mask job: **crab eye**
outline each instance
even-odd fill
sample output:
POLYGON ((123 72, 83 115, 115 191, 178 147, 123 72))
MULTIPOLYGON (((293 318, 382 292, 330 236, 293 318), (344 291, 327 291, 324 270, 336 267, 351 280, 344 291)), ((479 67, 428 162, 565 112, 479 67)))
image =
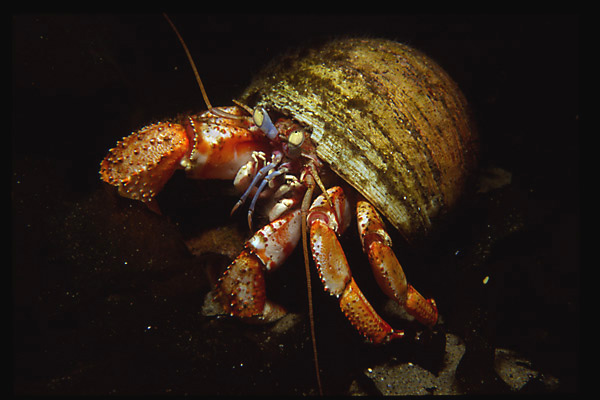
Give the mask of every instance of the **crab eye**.
POLYGON ((304 133, 300 130, 295 130, 288 136, 287 141, 290 148, 290 150, 294 151, 298 149, 302 146, 303 143, 305 138, 304 133))
POLYGON ((261 107, 257 107, 253 113, 253 118, 254 122, 266 135, 271 140, 275 139, 278 135, 277 129, 272 122, 267 112, 261 107))

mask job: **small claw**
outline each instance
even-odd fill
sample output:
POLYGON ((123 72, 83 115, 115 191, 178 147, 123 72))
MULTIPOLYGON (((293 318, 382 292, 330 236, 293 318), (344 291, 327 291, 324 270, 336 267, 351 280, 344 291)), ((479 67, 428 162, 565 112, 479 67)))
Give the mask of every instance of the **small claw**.
POLYGON ((228 268, 218 282, 216 293, 216 298, 222 306, 224 310, 232 316, 249 319, 251 321, 259 323, 266 323, 275 321, 286 315, 287 311, 281 306, 267 299, 264 276, 264 267, 260 259, 247 250, 243 251, 228 268))
POLYGON ((266 225, 254 234, 248 241, 246 245, 261 261, 267 270, 277 269, 289 256, 292 253, 300 238, 301 228, 301 211, 298 209, 290 212, 266 225))
POLYGON ((295 210, 277 219, 256 232, 246 243, 244 249, 228 268, 219 280, 217 287, 217 298, 225 310, 233 316, 245 318, 254 318, 261 321, 273 321, 284 315, 285 311, 282 307, 271 302, 266 297, 264 272, 274 269, 280 266, 295 248, 300 236, 301 210, 295 210))
POLYGON ((156 194, 160 191, 176 170, 180 167, 179 162, 189 153, 190 147, 188 138, 183 126, 166 122, 147 126, 118 142, 117 147, 111 149, 102 162, 100 168, 101 180, 117 187, 121 195, 128 198, 139 200, 149 203, 156 194))

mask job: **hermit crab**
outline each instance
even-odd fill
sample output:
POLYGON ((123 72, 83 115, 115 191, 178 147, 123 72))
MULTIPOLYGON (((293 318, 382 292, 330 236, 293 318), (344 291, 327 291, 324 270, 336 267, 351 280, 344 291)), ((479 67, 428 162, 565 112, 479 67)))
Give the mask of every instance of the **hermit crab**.
POLYGON ((408 240, 428 233, 437 218, 455 206, 476 164, 477 137, 464 96, 449 76, 433 61, 418 51, 399 43, 385 39, 345 38, 283 55, 265 68, 230 107, 212 107, 207 100, 208 110, 176 120, 149 125, 122 139, 101 163, 100 174, 103 181, 117 187, 120 195, 146 203, 152 209, 157 210, 154 198, 177 169, 183 169, 190 179, 230 179, 242 194, 231 212, 247 208, 249 226, 256 211, 263 210, 271 222, 256 231, 220 278, 215 293, 223 308, 232 316, 252 320, 274 321, 286 312, 268 299, 264 275, 282 265, 302 238, 305 253, 309 249, 325 290, 338 299, 340 308, 354 327, 371 342, 379 344, 403 337, 404 331, 393 328, 374 310, 354 280, 338 237, 344 232, 354 215, 357 219, 358 233, 376 279, 382 290, 425 326, 434 326, 439 318, 435 301, 424 297, 410 285, 394 252, 384 219, 408 240), (332 176, 340 178, 345 184, 326 187, 332 176), (346 196, 348 188, 356 193, 346 196))

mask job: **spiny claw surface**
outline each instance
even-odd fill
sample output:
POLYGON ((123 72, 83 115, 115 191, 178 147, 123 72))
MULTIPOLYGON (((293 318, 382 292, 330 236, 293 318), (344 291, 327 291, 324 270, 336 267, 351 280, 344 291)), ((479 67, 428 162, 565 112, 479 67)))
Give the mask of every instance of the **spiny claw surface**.
POLYGON ((189 151, 189 140, 183 126, 166 122, 147 126, 118 142, 116 147, 110 150, 108 154, 101 163, 100 174, 103 181, 118 187, 119 192, 122 196, 147 202, 160 191, 179 166, 179 162, 189 151))
POLYGON ((100 174, 102 180, 117 187, 121 196, 144 201, 150 207, 152 198, 159 192, 178 168, 184 168, 188 177, 196 179, 233 179, 240 168, 250 160, 254 151, 270 151, 269 143, 259 129, 243 116, 243 111, 236 107, 226 107, 202 113, 183 120, 182 124, 163 122, 147 126, 118 142, 101 163, 100 174))
POLYGON ((376 344, 384 343, 397 338, 402 338, 405 331, 392 329, 388 323, 380 317, 365 297, 356 284, 353 278, 352 278, 340 300, 340 307, 350 322, 367 338, 371 341, 376 344))
POLYGON ((246 242, 244 249, 228 268, 219 280, 217 287, 217 298, 225 310, 233 316, 258 319, 264 322, 276 320, 285 314, 285 310, 280 306, 269 301, 266 296, 264 272, 281 266, 294 249, 300 237, 300 222, 301 214, 300 210, 295 210, 275 220, 258 231, 246 242))
POLYGON ((249 251, 245 249, 241 253, 228 268, 219 281, 217 296, 225 311, 233 315, 240 317, 253 317, 261 315, 265 306, 266 296, 262 261, 249 251))

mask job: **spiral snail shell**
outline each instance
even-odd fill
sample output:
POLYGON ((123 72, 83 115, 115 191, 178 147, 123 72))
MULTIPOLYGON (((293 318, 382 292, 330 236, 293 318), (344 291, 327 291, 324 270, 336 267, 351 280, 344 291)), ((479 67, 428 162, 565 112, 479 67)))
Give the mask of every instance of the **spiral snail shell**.
POLYGON ((447 212, 456 204, 477 161, 477 134, 465 98, 456 84, 441 67, 420 52, 400 43, 383 39, 358 39, 335 40, 320 46, 287 54, 275 60, 256 76, 238 100, 252 107, 260 106, 293 118, 310 129, 318 157, 380 210, 400 233, 409 240, 429 233, 436 217, 447 212))

